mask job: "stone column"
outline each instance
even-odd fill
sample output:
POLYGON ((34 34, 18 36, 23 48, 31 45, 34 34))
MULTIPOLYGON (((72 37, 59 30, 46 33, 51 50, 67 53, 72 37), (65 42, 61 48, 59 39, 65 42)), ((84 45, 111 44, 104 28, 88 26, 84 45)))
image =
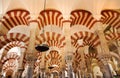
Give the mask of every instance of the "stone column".
POLYGON ((103 28, 103 24, 99 22, 97 23, 96 24, 97 28, 98 27, 96 31, 96 35, 97 34, 99 38, 102 51, 104 54, 110 54, 109 48, 108 47, 107 42, 105 38, 105 34, 104 34, 103 30, 102 26, 103 28))
POLYGON ((105 57, 109 55, 103 55, 98 57, 102 63, 103 65, 100 66, 101 70, 103 74, 103 77, 106 78, 113 78, 109 65, 107 61, 109 60, 106 60, 110 58, 105 57))
POLYGON ((46 78, 45 68, 41 68, 41 78, 46 78))
POLYGON ((22 78, 22 74, 24 70, 23 68, 19 68, 18 71, 18 72, 17 76, 18 74, 17 78, 22 78))
POLYGON ((64 52, 62 52, 62 57, 63 65, 62 65, 64 69, 65 65, 65 60, 67 62, 68 66, 68 74, 69 78, 73 78, 72 75, 72 71, 73 73, 72 68, 72 56, 70 56, 73 55, 73 51, 75 50, 71 49, 72 48, 71 45, 71 38, 70 37, 71 35, 70 30, 71 32, 70 27, 70 22, 65 22, 63 25, 64 32, 66 39, 65 38, 66 42, 66 45, 64 49, 64 52), (69 54, 70 54, 70 55, 69 55, 69 54))
POLYGON ((29 46, 28 44, 28 47, 27 52, 35 52, 35 45, 36 37, 39 33, 37 32, 39 31, 38 28, 39 30, 38 25, 36 22, 31 22, 29 27, 30 31, 29 46))
POLYGON ((40 64, 40 68, 41 70, 45 69, 45 59, 44 61, 46 53, 44 52, 42 52, 41 63, 40 64))
POLYGON ((31 21, 29 26, 30 32, 30 36, 29 43, 26 54, 26 57, 28 65, 27 75, 26 78, 32 78, 33 74, 33 70, 35 59, 36 61, 35 52, 36 52, 35 47, 36 36, 38 33, 38 28, 39 30, 38 25, 38 23, 34 21, 31 21))
POLYGON ((36 60, 35 53, 28 53, 26 58, 27 60, 28 65, 27 74, 26 78, 32 78, 33 77, 33 73, 34 63, 36 60))
POLYGON ((86 68, 84 55, 84 47, 80 47, 78 50, 79 53, 80 51, 81 56, 81 60, 82 58, 80 65, 81 69, 80 67, 81 71, 81 78, 84 78, 86 76, 85 73, 85 68, 86 68))
POLYGON ((63 27, 63 33, 65 34, 65 38, 66 42, 65 40, 66 44, 66 45, 64 49, 64 53, 63 51, 61 55, 62 55, 63 66, 62 64, 63 68, 65 67, 65 60, 69 52, 70 53, 74 53, 71 51, 75 51, 72 49, 71 42, 71 37, 70 39, 71 35, 70 30, 71 32, 70 26, 70 22, 64 22, 63 27))
POLYGON ((40 65, 41 77, 44 78, 45 78, 46 75, 45 70, 46 69, 45 58, 46 52, 42 52, 41 62, 40 65))
POLYGON ((72 64, 68 65, 68 78, 74 78, 73 75, 72 65, 70 65, 72 64))
POLYGON ((12 73, 12 78, 19 78, 17 77, 18 75, 18 73, 17 70, 12 73))
POLYGON ((81 72, 82 71, 78 70, 78 78, 81 78, 81 72))
MULTIPOLYGON (((87 73, 91 73, 92 71, 91 66, 92 58, 88 58, 90 59, 85 59, 86 63, 87 73)), ((88 46, 84 46, 84 54, 89 54, 89 46, 87 45, 88 46)))
POLYGON ((65 78, 65 68, 63 68, 62 71, 61 75, 63 76, 60 78, 65 78))
POLYGON ((74 78, 78 78, 78 72, 73 73, 75 74, 74 77, 74 78))
POLYGON ((68 76, 69 78, 73 78, 73 75, 72 64, 73 53, 72 52, 68 52, 66 58, 66 60, 68 68, 68 76))
POLYGON ((108 47, 107 42, 105 38, 105 37, 102 26, 104 25, 100 22, 97 22, 96 25, 96 27, 98 27, 96 31, 97 36, 98 35, 100 41, 101 51, 102 49, 102 54, 103 55, 99 56, 99 58, 102 62, 104 65, 104 70, 105 68, 104 74, 105 78, 112 78, 112 74, 109 67, 108 62, 107 62, 110 57, 110 52, 108 47), (105 57, 108 56, 108 58, 105 57))

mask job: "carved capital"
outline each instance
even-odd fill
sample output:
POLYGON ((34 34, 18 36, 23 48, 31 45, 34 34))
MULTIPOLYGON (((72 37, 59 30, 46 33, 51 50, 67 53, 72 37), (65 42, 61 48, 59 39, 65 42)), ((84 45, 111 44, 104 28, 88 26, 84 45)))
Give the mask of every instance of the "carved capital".
POLYGON ((37 59, 36 54, 34 53, 28 53, 27 52, 26 59, 28 63, 28 64, 33 65, 34 63, 37 59))
POLYGON ((111 57, 111 55, 109 54, 106 54, 98 56, 99 61, 104 65, 107 65, 109 60, 111 57))

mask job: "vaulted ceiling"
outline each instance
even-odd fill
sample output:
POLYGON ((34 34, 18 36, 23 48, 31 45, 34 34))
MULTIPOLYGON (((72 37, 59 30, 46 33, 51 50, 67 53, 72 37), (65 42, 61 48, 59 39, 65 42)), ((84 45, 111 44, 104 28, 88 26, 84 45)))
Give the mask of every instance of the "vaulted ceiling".
MULTIPOLYGON (((38 32, 36 36, 35 37, 35 45, 38 44, 42 44, 45 40, 48 45, 49 45, 50 49, 46 54, 45 58, 44 59, 45 62, 48 62, 48 66, 54 65, 52 64, 58 65, 58 68, 54 69, 55 70, 60 71, 60 67, 62 67, 63 60, 64 58, 67 54, 67 52, 73 52, 74 58, 73 66, 75 69, 76 61, 77 63, 81 62, 82 56, 81 57, 82 54, 78 52, 78 49, 82 47, 88 46, 96 48, 96 47, 100 45, 100 40, 97 34, 96 35, 96 30, 99 29, 96 24, 99 22, 103 24, 104 25, 100 26, 103 30, 104 32, 105 38, 108 42, 112 42, 110 41, 115 40, 120 41, 120 9, 119 11, 120 5, 120 0, 45 0, 34 0, 0 0, 0 49, 4 48, 4 57, 1 59, 4 64, 3 69, 6 70, 8 66, 8 70, 12 66, 13 68, 17 66, 13 63, 13 59, 17 59, 17 61, 20 57, 20 56, 13 52, 13 53, 6 54, 11 48, 16 47, 24 48, 27 50, 31 42, 29 42, 31 30, 29 28, 31 22, 36 22, 38 25, 38 32), (43 34, 43 30, 45 31, 43 34)), ((84 56, 86 59, 91 57, 96 58, 97 58, 98 53, 96 52, 92 52, 90 53, 89 53, 84 56)), ((42 54, 39 53, 35 56, 37 56, 37 60, 35 64, 36 68, 39 64, 42 60, 42 54)), ((24 63, 26 60, 25 58, 24 63)))

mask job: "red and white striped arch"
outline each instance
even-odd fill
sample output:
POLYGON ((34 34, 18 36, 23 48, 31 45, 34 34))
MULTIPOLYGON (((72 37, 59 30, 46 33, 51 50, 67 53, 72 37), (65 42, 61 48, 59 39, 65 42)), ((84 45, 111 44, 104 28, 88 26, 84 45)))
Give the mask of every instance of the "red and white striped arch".
MULTIPOLYGON (((101 12, 102 16, 100 21, 104 24, 106 24, 112 26, 113 30, 117 29, 116 30, 119 28, 120 28, 120 12, 119 12, 115 10, 104 10, 101 12)), ((114 32, 112 32, 108 34, 105 34, 106 39, 109 40, 120 40, 120 33, 114 32)))
POLYGON ((37 61, 35 63, 35 67, 40 65, 40 63, 42 59, 42 53, 40 53, 42 52, 38 53, 36 57, 37 57, 37 61))
POLYGON ((66 43, 65 42, 65 37, 61 34, 60 34, 53 32, 46 32, 42 34, 41 33, 38 37, 37 35, 36 41, 36 44, 40 44, 44 42, 48 42, 46 43, 50 46, 55 46, 59 48, 60 48, 64 47, 66 43))
POLYGON ((14 10, 11 10, 6 13, 3 17, 1 21, 4 26, 9 30, 14 27, 20 25, 28 25, 30 17, 30 13, 26 10, 18 9, 14 10))
POLYGON ((9 60, 11 59, 15 59, 19 60, 20 56, 15 52, 12 52, 8 53, 4 58, 3 56, 2 63, 4 63, 9 60))
POLYGON ((61 68, 59 67, 55 67, 52 69, 48 71, 51 72, 60 72, 61 70, 61 68))
POLYGON ((21 41, 13 41, 9 43, 3 48, 7 51, 8 51, 12 48, 14 47, 27 48, 26 46, 21 43, 21 41))
POLYGON ((74 59, 72 63, 72 65, 75 71, 76 70, 80 67, 79 66, 81 61, 82 60, 80 52, 79 54, 77 50, 73 55, 74 55, 74 58, 72 59, 74 59))
POLYGON ((47 25, 53 25, 58 26, 62 28, 63 26, 63 17, 61 12, 60 11, 48 9, 49 10, 45 10, 41 11, 39 15, 37 20, 39 23, 39 27, 40 29, 47 25))
POLYGON ((21 41, 25 43, 25 45, 28 45, 29 41, 29 36, 28 38, 25 34, 17 33, 10 33, 4 36, 1 36, 0 39, 0 48, 1 48, 5 45, 13 41, 21 41))
POLYGON ((10 70, 14 70, 13 71, 17 68, 17 65, 14 59, 10 59, 12 60, 9 60, 6 62, 5 63, 3 66, 3 68, 2 68, 4 72, 6 72, 10 70))
POLYGON ((60 65, 62 61, 62 57, 59 53, 58 51, 54 50, 50 51, 50 53, 45 57, 45 61, 48 62, 48 66, 57 65, 60 67, 60 65))
POLYGON ((79 54, 77 50, 73 55, 74 55, 74 58, 75 62, 80 63, 82 59, 81 58, 80 52, 79 54))
POLYGON ((88 45, 96 47, 99 43, 100 45, 99 37, 93 33, 85 31, 83 32, 82 31, 74 33, 71 37, 71 41, 72 45, 76 48, 78 48, 82 46, 88 45), (79 39, 83 39, 83 45, 79 45, 78 41, 79 39))
POLYGON ((116 28, 120 28, 120 12, 113 10, 103 10, 101 13, 102 16, 100 20, 103 24, 107 24, 113 26, 111 27, 118 29, 116 28))
POLYGON ((110 34, 106 34, 105 37, 107 40, 120 40, 120 33, 108 33, 110 34))
POLYGON ((51 60, 48 64, 48 66, 57 65, 58 65, 58 68, 60 66, 60 62, 56 60, 54 61, 51 60))
POLYGON ((93 17, 92 13, 88 12, 90 11, 82 10, 75 10, 71 12, 71 18, 70 16, 71 22, 71 26, 78 25, 83 25, 90 29, 94 26, 93 25, 97 20, 93 17))
POLYGON ((51 61, 52 59, 61 60, 62 58, 62 57, 59 53, 59 52, 55 50, 51 50, 47 56, 45 58, 46 61, 50 59, 51 61))
POLYGON ((85 59, 95 58, 98 59, 97 55, 98 57, 98 53, 96 52, 89 52, 88 54, 84 54, 85 59))

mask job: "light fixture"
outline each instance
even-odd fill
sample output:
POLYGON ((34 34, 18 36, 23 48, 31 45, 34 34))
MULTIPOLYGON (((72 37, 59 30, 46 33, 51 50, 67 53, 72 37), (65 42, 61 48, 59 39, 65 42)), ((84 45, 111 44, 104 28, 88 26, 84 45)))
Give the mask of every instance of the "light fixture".
POLYGON ((58 65, 54 64, 50 66, 47 68, 52 69, 56 67, 60 67, 58 65))
POLYGON ((43 52, 49 50, 49 46, 46 44, 40 44, 36 45, 35 49, 41 52, 43 52))
MULTIPOLYGON (((45 52, 45 51, 49 50, 49 46, 45 43, 40 44, 36 45, 35 49, 41 52, 45 52)), ((47 0, 44 0, 44 10, 45 12, 46 1, 47 0)), ((43 29, 43 36, 44 34, 44 27, 43 29)), ((45 21, 45 16, 44 19, 43 21, 45 21)))
POLYGON ((55 68, 52 66, 47 67, 50 69, 51 69, 55 68))

